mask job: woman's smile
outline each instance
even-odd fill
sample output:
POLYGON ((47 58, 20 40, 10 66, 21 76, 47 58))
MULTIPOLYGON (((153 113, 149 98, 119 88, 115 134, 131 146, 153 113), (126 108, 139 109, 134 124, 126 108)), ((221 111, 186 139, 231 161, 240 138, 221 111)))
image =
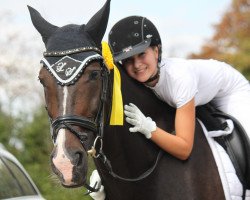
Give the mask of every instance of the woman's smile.
POLYGON ((137 74, 141 74, 146 72, 147 68, 148 67, 143 67, 136 69, 133 71, 137 74))

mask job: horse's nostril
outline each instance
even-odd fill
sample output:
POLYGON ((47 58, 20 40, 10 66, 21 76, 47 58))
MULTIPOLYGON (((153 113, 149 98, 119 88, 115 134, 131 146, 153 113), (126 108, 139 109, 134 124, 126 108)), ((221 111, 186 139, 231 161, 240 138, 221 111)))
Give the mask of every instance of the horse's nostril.
POLYGON ((57 154, 58 151, 56 145, 51 153, 51 159, 52 159, 56 158, 57 154))
POLYGON ((75 155, 74 163, 72 163, 76 166, 78 166, 82 164, 82 162, 83 154, 80 152, 76 152, 75 155))

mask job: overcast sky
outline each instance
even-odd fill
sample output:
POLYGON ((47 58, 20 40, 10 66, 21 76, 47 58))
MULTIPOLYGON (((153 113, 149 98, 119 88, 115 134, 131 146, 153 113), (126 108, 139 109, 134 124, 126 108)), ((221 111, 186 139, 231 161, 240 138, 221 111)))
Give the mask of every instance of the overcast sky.
MULTIPOLYGON (((200 45, 204 43, 206 39, 210 38, 213 34, 213 30, 212 25, 218 23, 223 13, 229 7, 231 0, 123 0, 112 0, 109 22, 107 32, 108 33, 113 24, 122 18, 131 15, 141 15, 146 17, 152 21, 158 28, 162 38, 164 55, 169 56, 185 57, 188 54, 199 50, 200 45)), ((68 1, 60 0, 0 0, 0 13, 5 12, 7 9, 13 13, 13 25, 20 28, 26 36, 33 35, 39 35, 33 27, 31 23, 27 7, 28 4, 39 11, 43 17, 51 23, 61 27, 69 23, 82 24, 86 24, 91 17, 99 10, 106 1, 104 0, 72 0, 68 1)), ((106 34, 103 40, 108 40, 106 34)), ((3 27, 1 27, 0 32, 3 32, 3 27)))

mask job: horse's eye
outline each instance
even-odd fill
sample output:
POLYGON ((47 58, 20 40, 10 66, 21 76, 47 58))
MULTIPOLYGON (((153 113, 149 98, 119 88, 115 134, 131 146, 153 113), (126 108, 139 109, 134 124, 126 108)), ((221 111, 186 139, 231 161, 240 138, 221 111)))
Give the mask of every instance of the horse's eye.
POLYGON ((38 80, 43 86, 44 84, 43 80, 39 77, 38 76, 38 80))
POLYGON ((98 78, 99 72, 100 71, 92 71, 89 76, 89 79, 92 80, 96 80, 98 78))

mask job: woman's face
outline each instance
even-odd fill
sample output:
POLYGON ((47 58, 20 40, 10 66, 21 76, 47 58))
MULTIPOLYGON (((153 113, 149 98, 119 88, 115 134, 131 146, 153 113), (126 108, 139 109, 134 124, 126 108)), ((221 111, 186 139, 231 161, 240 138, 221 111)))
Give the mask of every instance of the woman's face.
POLYGON ((126 70, 129 75, 130 76, 136 80, 140 82, 144 82, 148 80, 148 79, 152 77, 157 73, 158 57, 158 48, 156 47, 148 47, 145 51, 141 53, 128 58, 122 61, 122 63, 126 70))

